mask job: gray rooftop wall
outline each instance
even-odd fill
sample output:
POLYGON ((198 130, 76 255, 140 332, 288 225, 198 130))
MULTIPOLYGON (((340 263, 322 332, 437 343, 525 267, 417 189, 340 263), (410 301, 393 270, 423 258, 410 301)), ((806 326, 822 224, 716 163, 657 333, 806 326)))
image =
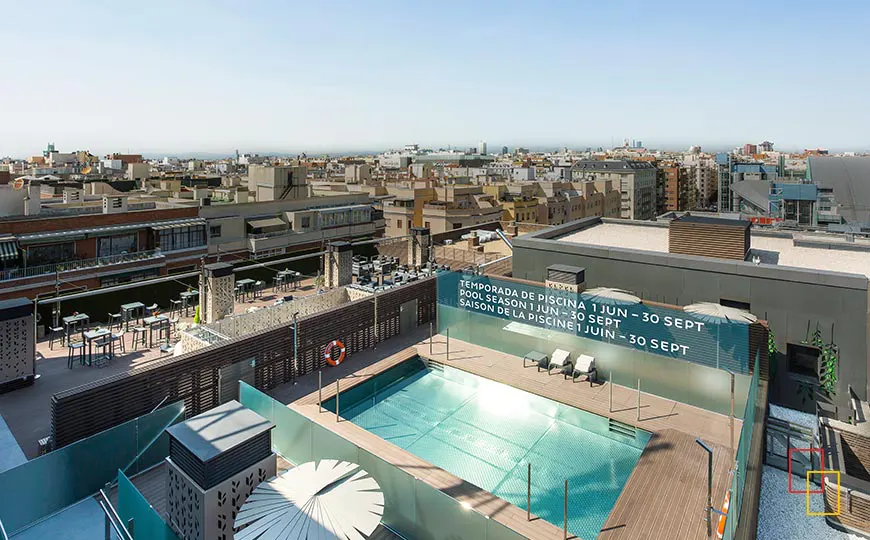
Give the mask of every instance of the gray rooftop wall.
MULTIPOLYGON (((686 305, 697 302, 719 302, 724 299, 748 303, 754 314, 769 321, 780 353, 776 365, 771 364, 771 399, 790 406, 802 408, 797 396, 797 385, 806 380, 788 372, 785 355, 788 343, 798 344, 806 338, 808 323, 811 332, 818 323, 827 342, 832 338, 840 347, 839 389, 834 401, 840 408, 843 419, 848 414, 847 387, 850 383, 861 399, 868 398, 868 337, 870 333, 870 312, 868 308, 868 278, 860 275, 819 271, 675 254, 642 251, 558 241, 559 237, 602 222, 601 218, 588 218, 519 237, 513 241, 513 277, 543 282, 548 265, 563 264, 586 267, 586 287, 609 286, 633 291, 645 299, 679 305, 686 305)), ((649 226, 668 226, 650 222, 649 226)))

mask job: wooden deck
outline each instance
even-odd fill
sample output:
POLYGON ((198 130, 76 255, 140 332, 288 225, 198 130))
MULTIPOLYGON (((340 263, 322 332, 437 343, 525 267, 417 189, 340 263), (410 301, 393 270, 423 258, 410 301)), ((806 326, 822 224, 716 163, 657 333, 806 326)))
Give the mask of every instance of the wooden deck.
MULTIPOLYGON (((650 538, 694 539, 707 537, 703 511, 707 488, 707 454, 694 441, 700 436, 714 451, 714 506, 719 509, 730 481, 728 470, 731 462, 729 418, 725 416, 647 394, 641 394, 641 418, 637 418, 637 394, 635 390, 615 385, 613 389, 613 411, 609 404, 610 385, 575 382, 522 366, 522 359, 452 339, 450 359, 446 359, 446 342, 444 336, 436 336, 430 354, 428 340, 420 341, 413 347, 400 351, 341 378, 342 392, 418 354, 465 371, 647 430, 653 434, 603 528, 600 539, 650 538)), ((562 538, 562 529, 541 519, 526 520, 526 511, 383 440, 348 421, 336 422, 334 414, 318 411, 316 390, 292 402, 289 406, 382 459, 529 538, 552 539, 562 538)), ((335 395, 335 384, 324 385, 322 396, 325 401, 335 395)), ((734 426, 735 436, 739 436, 740 420, 734 426)))

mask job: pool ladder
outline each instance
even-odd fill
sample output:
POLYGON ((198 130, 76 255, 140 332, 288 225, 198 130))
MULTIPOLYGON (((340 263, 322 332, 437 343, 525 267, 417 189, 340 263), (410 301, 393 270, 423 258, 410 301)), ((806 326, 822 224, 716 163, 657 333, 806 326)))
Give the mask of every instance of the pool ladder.
POLYGON ((433 360, 429 359, 428 362, 428 367, 431 369, 440 373, 443 373, 444 369, 444 365, 440 362, 433 360))
POLYGON ((635 427, 610 418, 608 427, 610 432, 618 434, 635 439, 637 430, 635 427))

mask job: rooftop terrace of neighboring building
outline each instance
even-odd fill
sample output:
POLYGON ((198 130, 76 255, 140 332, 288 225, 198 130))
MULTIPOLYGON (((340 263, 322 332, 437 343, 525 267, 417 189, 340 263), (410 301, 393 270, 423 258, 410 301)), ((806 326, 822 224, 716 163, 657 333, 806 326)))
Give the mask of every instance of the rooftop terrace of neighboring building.
MULTIPOLYGON (((761 232, 753 230, 751 236, 751 249, 748 262, 757 256, 763 265, 773 265, 819 271, 855 274, 870 277, 870 241, 859 239, 848 241, 844 235, 774 232, 761 232)), ((660 223, 605 220, 600 223, 575 231, 558 238, 558 241, 607 247, 664 253, 669 253, 669 233, 667 224, 660 223)))

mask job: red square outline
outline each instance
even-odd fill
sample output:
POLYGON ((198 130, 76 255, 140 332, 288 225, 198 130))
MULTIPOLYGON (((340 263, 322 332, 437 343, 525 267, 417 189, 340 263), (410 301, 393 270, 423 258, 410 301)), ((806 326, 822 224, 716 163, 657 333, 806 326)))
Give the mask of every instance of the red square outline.
POLYGON ((794 491, 792 485, 792 452, 818 452, 820 456, 820 469, 824 471, 824 454, 821 448, 788 448, 788 493, 793 494, 824 494, 825 480, 825 475, 821 475, 821 488, 818 490, 811 490, 808 492, 805 490, 794 491))

